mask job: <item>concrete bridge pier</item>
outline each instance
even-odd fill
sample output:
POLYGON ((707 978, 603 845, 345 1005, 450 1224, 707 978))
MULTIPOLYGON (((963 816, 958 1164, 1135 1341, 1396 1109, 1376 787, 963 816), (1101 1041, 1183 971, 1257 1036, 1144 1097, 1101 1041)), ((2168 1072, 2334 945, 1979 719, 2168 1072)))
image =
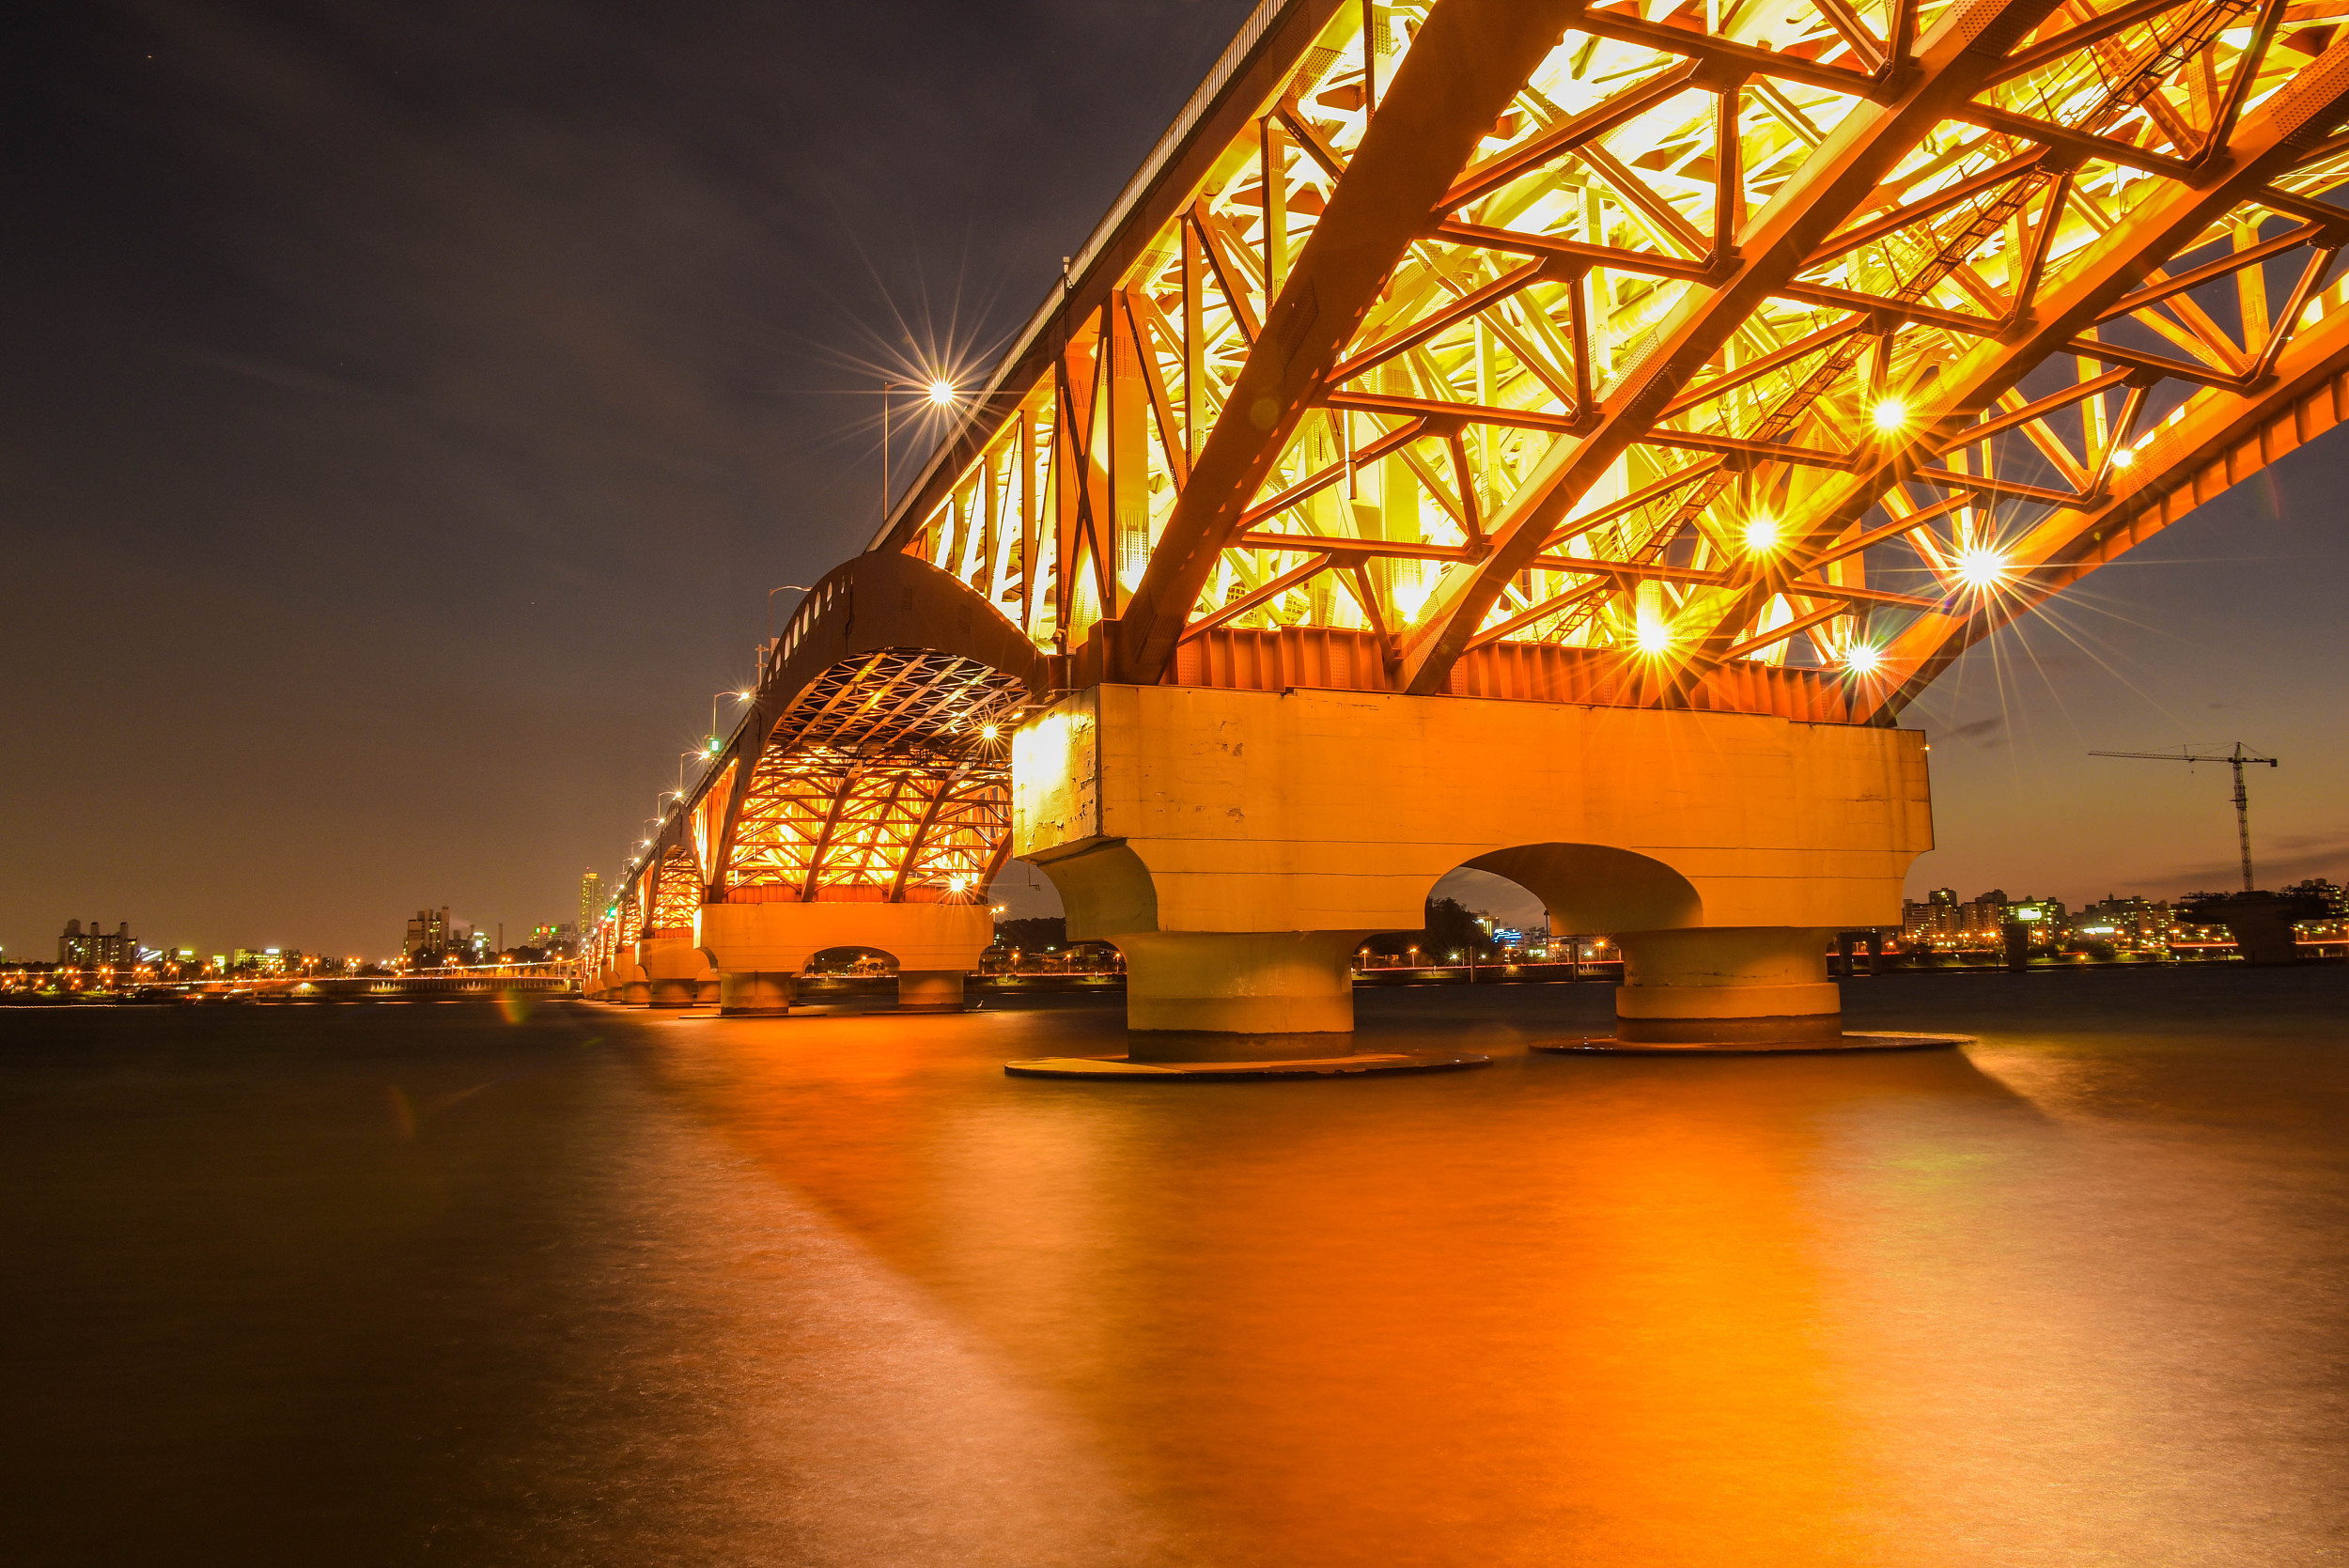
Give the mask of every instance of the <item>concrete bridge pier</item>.
POLYGON ((1354 1023, 1351 957, 1365 930, 1255 932, 1127 932, 1112 938, 1127 961, 1129 1052, 1138 1061, 1269 1059, 1333 1056, 1349 1049, 1354 1023))
POLYGON ((1825 953, 1834 929, 1794 925, 1625 932, 1616 938, 1626 955, 1626 982, 1617 990, 1617 1039, 1628 1044, 1787 1046, 1835 1044, 1842 1035, 1841 991, 1828 973, 1825 953))
POLYGON ((786 1016, 796 1000, 796 973, 752 970, 728 971, 720 970, 717 982, 717 1004, 722 1014, 731 1016, 786 1016))
POLYGON ((622 945, 610 958, 600 974, 602 1000, 615 1005, 647 1005, 650 1000, 649 979, 636 959, 635 949, 632 945, 622 945))
POLYGON ((1044 869, 1063 896, 1071 939, 1112 940, 1128 959, 1129 1053, 1136 1062, 1302 1059, 1346 1054, 1354 1021, 1349 956, 1367 934, 1416 928, 1439 877, 1464 864, 1510 877, 1544 901, 1554 930, 1609 933, 1626 954, 1617 1038, 1626 1046, 1794 1047, 1843 1043, 1839 995, 1824 953, 1835 931, 1895 920, 1906 868, 1932 841, 1921 733, 1801 722, 1753 715, 1302 690, 1283 692, 1107 685, 1069 694, 1023 726, 1014 744, 1015 851, 1044 869))
POLYGON ((654 1008, 681 1009, 692 1006, 698 999, 701 981, 711 972, 708 959, 694 944, 691 928, 652 932, 636 945, 637 963, 647 978, 647 1001, 654 1008))
POLYGON ((909 1012, 960 1012, 966 1007, 965 985, 968 971, 964 970, 907 970, 900 969, 898 1010, 909 1012))
POLYGON ((910 1012, 953 1011, 964 1006, 964 981, 994 937, 991 912, 983 903, 784 902, 705 904, 697 913, 694 941, 719 977, 721 1012, 783 1014, 796 1000, 796 979, 811 957, 830 948, 857 947, 886 953, 896 960, 900 979, 899 1008, 910 1012))

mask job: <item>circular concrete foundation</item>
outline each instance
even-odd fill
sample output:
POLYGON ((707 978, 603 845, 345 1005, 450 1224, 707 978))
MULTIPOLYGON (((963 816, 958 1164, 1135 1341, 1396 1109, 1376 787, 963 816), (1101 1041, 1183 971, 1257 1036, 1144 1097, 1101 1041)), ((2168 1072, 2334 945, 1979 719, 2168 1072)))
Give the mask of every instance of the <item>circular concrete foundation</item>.
POLYGON ((1833 1039, 1776 1043, 1750 1041, 1675 1042, 1626 1041, 1613 1036, 1592 1036, 1575 1040, 1537 1043, 1529 1048, 1533 1051, 1556 1054, 1724 1055, 1774 1054, 1812 1054, 1863 1050, 1877 1051, 1941 1048, 1974 1043, 1974 1036, 1888 1032, 1847 1032, 1833 1039))
POLYGON ((1352 1055, 1254 1061, 1206 1061, 1186 1062, 1138 1061, 1128 1057, 1055 1057, 1006 1063, 1003 1071, 1009 1076, 1124 1081, 1217 1080, 1324 1078, 1455 1071, 1490 1064, 1491 1058, 1483 1054, 1435 1052, 1368 1052, 1352 1055))

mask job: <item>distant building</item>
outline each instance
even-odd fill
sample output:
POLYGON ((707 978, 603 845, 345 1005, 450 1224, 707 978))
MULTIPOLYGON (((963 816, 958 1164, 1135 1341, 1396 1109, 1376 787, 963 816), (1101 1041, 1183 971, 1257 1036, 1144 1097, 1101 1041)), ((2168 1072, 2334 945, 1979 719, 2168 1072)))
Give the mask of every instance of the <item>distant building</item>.
POLYGON ((1967 946, 1997 943, 2006 924, 2016 921, 2036 925, 2050 936, 2065 928, 2065 905, 2054 899, 2011 899, 2003 889, 1992 889, 1970 900, 1960 902, 1952 888, 1934 890, 1923 902, 1905 901, 1902 931, 1906 939, 1918 942, 1954 941, 1967 946))
POLYGON ((2121 944, 2156 945, 2167 942, 2174 924, 2170 903, 2134 895, 2126 897, 2108 894, 2107 899, 2085 906, 2073 924, 2074 933, 2085 937, 2107 939, 2121 944))
POLYGON ((550 958, 575 956, 578 951, 578 928, 570 923, 534 925, 529 944, 550 958))
POLYGON ((1932 890, 1925 901, 1905 901, 1904 907, 1903 933, 1907 939, 1918 941, 1953 938, 1961 934, 1964 928, 1961 907, 1952 888, 1932 890))
POLYGON ((2006 906, 2003 920, 2016 922, 2034 926, 2042 938, 2051 938, 2061 935, 2067 927, 2067 907, 2060 900, 2040 898, 2011 901, 2006 906))
POLYGON ((590 867, 583 872, 580 887, 579 913, 574 934, 593 930, 597 925, 603 908, 603 885, 599 875, 590 867))
POLYGON ((447 907, 437 909, 422 908, 408 920, 402 943, 402 956, 412 962, 435 961, 449 950, 452 936, 447 907))
POLYGON ((1960 906, 1960 932, 1965 935, 1997 937, 2007 918, 2008 897, 2003 889, 1993 889, 1960 906))
POLYGON ((94 920, 86 933, 79 920, 69 920, 59 940, 58 966, 87 970, 118 970, 135 968, 139 950, 126 922, 120 924, 115 933, 104 933, 94 920))

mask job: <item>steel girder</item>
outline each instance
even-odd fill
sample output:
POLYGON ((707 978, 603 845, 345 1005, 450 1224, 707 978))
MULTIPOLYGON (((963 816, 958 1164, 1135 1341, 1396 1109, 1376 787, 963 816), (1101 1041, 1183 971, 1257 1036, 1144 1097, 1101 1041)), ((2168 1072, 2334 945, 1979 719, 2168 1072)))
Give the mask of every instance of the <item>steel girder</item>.
POLYGON ((2349 149, 2336 144, 2349 46, 2326 47, 2349 0, 2054 0, 1603 6, 1478 0, 1321 6, 1273 1, 1261 8, 877 543, 951 572, 1081 678, 1222 680, 1248 660, 1186 658, 1220 639, 1320 637, 1322 680, 1422 692, 1485 689, 1475 660, 1525 646, 1624 667, 1602 701, 1798 706, 1878 721, 2040 580, 2025 578, 2166 460, 2139 432, 2183 395, 2192 424, 2256 421, 2279 398, 2295 327, 2330 307, 2324 270, 2347 229, 2326 196, 2349 178, 2349 149))

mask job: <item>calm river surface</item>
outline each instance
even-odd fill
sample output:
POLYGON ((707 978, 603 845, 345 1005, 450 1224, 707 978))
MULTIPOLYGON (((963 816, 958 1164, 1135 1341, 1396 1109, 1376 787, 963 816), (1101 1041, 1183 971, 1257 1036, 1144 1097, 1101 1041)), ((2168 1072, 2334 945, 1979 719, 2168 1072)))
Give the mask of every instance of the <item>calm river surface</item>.
POLYGON ((38 1563, 1414 1564, 2337 1564, 2349 1553, 2349 969, 1887 977, 1846 986, 1854 1025, 1977 1032, 1961 1053, 1663 1062, 1527 1055, 1524 1042, 1605 1019, 1603 986, 1363 992, 1364 1035, 1490 1050, 1495 1067, 1460 1076, 1333 1082, 1101 1084, 1006 1079, 1003 1059, 1108 1048, 1119 1016, 1092 999, 1026 1011, 728 1023, 557 1002, 511 1019, 492 1006, 0 1010, 0 1327, 8 1344, 0 1556, 38 1563))

